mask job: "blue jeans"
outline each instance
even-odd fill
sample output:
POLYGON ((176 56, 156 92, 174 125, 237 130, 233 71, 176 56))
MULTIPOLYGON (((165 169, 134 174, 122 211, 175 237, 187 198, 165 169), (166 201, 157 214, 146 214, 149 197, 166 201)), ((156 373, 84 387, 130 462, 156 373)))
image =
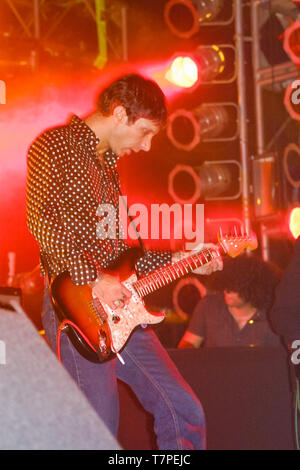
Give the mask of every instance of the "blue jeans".
MULTIPOLYGON (((151 328, 137 328, 131 336, 121 353, 125 366, 117 358, 100 364, 90 362, 80 355, 74 347, 66 334, 61 334, 61 358, 63 364, 84 393, 100 417, 113 434, 117 436, 119 420, 119 404, 117 378, 130 386, 144 408, 154 416, 154 429, 157 439, 158 449, 177 450, 206 449, 205 419, 201 404, 189 386, 184 380, 151 328)), ((43 302, 42 319, 47 338, 53 350, 56 351, 57 322, 47 290, 43 302)))

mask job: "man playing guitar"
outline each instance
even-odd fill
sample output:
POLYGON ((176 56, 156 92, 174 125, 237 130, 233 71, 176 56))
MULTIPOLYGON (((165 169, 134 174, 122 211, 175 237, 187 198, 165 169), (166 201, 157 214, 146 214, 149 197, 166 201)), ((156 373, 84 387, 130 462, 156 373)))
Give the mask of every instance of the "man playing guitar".
MULTIPOLYGON (((157 84, 138 75, 132 74, 116 80, 103 90, 99 97, 96 110, 84 120, 74 116, 68 125, 46 131, 33 142, 28 154, 27 202, 27 220, 29 229, 39 244, 42 273, 47 274, 50 285, 64 272, 74 287, 87 287, 92 293, 92 298, 97 299, 111 311, 122 310, 126 317, 126 307, 132 297, 132 291, 116 277, 105 271, 128 250, 128 245, 120 235, 121 229, 118 219, 116 225, 116 237, 101 238, 97 234, 97 209, 100 204, 112 204, 117 210, 120 192, 118 174, 116 169, 117 159, 133 152, 149 151, 153 138, 166 123, 166 112, 165 97, 157 84)), ((121 352, 121 363, 116 356, 102 363, 88 360, 73 345, 68 335, 60 335, 59 349, 62 362, 113 434, 117 436, 119 413, 117 379, 124 381, 131 387, 146 410, 154 415, 154 425, 157 438, 157 444, 160 449, 205 449, 205 421, 201 404, 191 389, 181 376, 150 327, 145 328, 137 327, 121 352)), ((60 325, 46 288, 42 317, 47 338, 53 350, 57 349, 57 334, 60 325)), ((136 271, 139 276, 172 262, 171 253, 148 252, 136 263, 136 271)), ((205 275, 223 266, 218 255, 197 271, 205 275)), ((104 344, 107 338, 103 331, 104 344)))

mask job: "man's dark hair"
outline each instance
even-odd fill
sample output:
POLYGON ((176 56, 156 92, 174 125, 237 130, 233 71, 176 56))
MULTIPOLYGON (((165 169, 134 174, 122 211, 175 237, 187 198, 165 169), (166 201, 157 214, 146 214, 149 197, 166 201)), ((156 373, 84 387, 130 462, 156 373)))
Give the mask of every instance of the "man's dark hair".
POLYGON ((244 255, 236 258, 230 258, 225 260, 223 270, 213 274, 211 286, 215 291, 229 291, 238 293, 245 302, 249 302, 252 306, 258 309, 263 309, 267 311, 271 308, 275 298, 275 291, 281 277, 281 270, 272 264, 255 257, 249 257, 244 255))
POLYGON ((153 81, 145 78, 137 74, 129 74, 115 81, 103 90, 98 99, 97 104, 98 109, 105 117, 112 113, 115 106, 122 105, 126 110, 129 124, 133 123, 140 118, 144 118, 152 120, 162 126, 166 124, 167 115, 165 97, 159 86, 153 81))

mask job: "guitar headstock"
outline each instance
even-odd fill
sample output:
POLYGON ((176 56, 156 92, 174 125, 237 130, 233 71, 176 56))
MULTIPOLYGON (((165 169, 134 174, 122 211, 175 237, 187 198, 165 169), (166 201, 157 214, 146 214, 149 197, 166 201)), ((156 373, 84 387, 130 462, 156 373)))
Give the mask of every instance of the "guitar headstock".
POLYGON ((235 233, 234 235, 223 235, 221 229, 218 234, 218 241, 221 246, 226 253, 233 258, 239 255, 244 251, 248 249, 248 250, 252 251, 256 249, 258 245, 256 234, 252 232, 248 234, 243 234, 239 236, 235 233))

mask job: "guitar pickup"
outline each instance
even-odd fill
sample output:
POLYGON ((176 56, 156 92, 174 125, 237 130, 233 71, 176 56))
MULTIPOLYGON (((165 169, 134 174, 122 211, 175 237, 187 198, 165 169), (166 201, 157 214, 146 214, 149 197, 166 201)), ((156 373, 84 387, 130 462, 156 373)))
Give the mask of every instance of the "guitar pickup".
POLYGON ((93 298, 95 299, 91 300, 91 304, 96 314, 102 322, 105 322, 107 318, 107 314, 98 298, 93 298))

